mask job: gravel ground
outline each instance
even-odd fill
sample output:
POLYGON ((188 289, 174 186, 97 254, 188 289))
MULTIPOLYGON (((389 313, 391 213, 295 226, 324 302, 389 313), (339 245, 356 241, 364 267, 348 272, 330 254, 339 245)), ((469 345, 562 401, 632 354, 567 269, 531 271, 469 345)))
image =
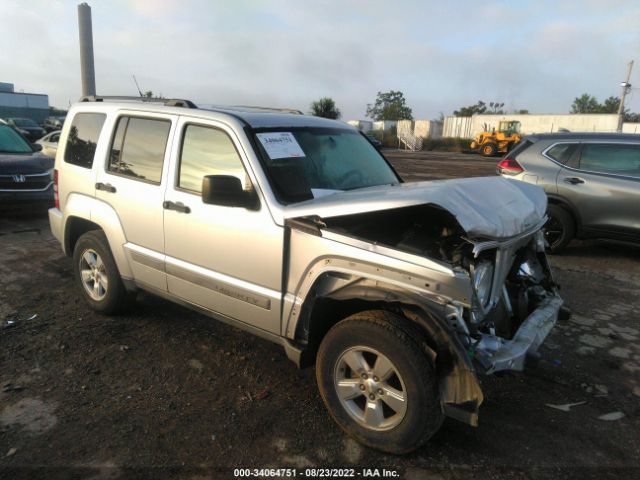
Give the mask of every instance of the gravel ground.
MULTIPOLYGON (((557 326, 542 349, 543 358, 536 369, 481 379, 485 395, 478 429, 448 419, 426 447, 408 456, 391 456, 372 451, 345 437, 330 419, 317 393, 313 369, 297 370, 278 347, 153 296, 142 293, 134 310, 124 316, 108 318, 89 311, 72 283, 71 265, 49 232, 46 218, 41 215, 0 217, 0 478, 72 478, 111 479, 148 478, 234 478, 232 467, 270 468, 355 467, 357 476, 368 473, 361 468, 387 468, 408 479, 489 478, 637 478, 640 474, 640 320, 640 247, 608 242, 575 242, 564 255, 552 257, 553 268, 574 318, 557 326)), ((494 174, 496 160, 464 154, 385 152, 407 181, 494 174)))

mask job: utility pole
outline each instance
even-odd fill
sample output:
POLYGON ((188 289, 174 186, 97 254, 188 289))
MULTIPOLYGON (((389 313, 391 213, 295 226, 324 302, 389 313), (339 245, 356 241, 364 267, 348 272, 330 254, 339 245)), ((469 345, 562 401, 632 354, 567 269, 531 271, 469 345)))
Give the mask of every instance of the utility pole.
POLYGON ((96 95, 94 61, 92 28, 91 7, 86 3, 82 3, 78 5, 78 18, 79 32, 80 54, 81 71, 82 93, 83 96, 92 95, 96 95))
POLYGON ((622 90, 621 97, 619 105, 618 114, 618 126, 617 131, 622 133, 623 121, 623 117, 625 98, 627 94, 631 89, 630 78, 634 62, 633 60, 628 63, 628 70, 627 74, 626 81, 621 83, 622 90))

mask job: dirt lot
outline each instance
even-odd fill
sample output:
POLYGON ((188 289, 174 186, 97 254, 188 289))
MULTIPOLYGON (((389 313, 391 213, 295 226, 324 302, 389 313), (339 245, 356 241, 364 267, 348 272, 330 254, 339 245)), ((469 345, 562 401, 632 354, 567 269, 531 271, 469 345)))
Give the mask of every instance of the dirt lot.
MULTIPOLYGON (((640 248, 605 242, 576 242, 564 255, 551 258, 563 295, 574 314, 572 320, 558 325, 542 349, 543 359, 537 369, 482 379, 486 397, 477 430, 449 419, 425 448, 411 455, 396 458, 369 450, 346 438, 331 421, 316 391, 313 369, 298 371, 274 345, 147 294, 141 294, 136 308, 126 316, 106 318, 89 311, 72 284, 71 265, 51 236, 44 216, 0 218, 0 478, 233 478, 233 471, 224 467, 387 467, 408 479, 489 478, 638 478, 640 470, 640 248), (568 412, 547 406, 576 403, 568 412), (611 414, 612 420, 599 419, 602 415, 611 414)), ((401 175, 410 180, 493 174, 496 161, 459 153, 388 153, 401 175)))

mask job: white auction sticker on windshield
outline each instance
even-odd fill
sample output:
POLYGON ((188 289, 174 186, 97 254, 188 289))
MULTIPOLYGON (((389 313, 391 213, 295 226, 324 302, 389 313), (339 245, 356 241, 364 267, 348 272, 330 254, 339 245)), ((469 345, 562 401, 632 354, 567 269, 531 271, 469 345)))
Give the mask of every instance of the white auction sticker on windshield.
POLYGON ((257 136, 267 153, 272 160, 283 158, 300 157, 305 157, 304 153, 297 141, 291 132, 270 132, 268 133, 257 133, 257 136))

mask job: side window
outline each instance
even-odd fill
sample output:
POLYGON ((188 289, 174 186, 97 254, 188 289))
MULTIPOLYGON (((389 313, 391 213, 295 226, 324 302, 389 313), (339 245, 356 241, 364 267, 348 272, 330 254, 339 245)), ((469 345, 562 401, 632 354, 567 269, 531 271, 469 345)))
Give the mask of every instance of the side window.
POLYGON ((575 143, 561 143, 555 145, 548 150, 547 149, 546 155, 552 158, 558 162, 562 164, 566 164, 579 145, 575 143))
POLYGON ((161 179, 166 146, 171 125, 170 121, 166 120, 132 117, 121 117, 118 121, 111 147, 108 168, 111 172, 136 179, 159 184, 161 179))
POLYGON ((247 183, 246 174, 240 158, 229 136, 221 130, 215 128, 195 125, 187 125, 184 131, 180 159, 180 166, 177 187, 201 194, 203 177, 207 175, 232 175, 238 177, 245 187, 247 183))
POLYGON ((593 172, 613 174, 636 177, 640 178, 640 145, 624 144, 584 144, 580 159, 580 169, 593 172))
POLYGON ((64 162, 90 169, 92 168, 95 153, 98 139, 107 115, 100 113, 77 113, 72 121, 67 140, 64 156, 64 162))

